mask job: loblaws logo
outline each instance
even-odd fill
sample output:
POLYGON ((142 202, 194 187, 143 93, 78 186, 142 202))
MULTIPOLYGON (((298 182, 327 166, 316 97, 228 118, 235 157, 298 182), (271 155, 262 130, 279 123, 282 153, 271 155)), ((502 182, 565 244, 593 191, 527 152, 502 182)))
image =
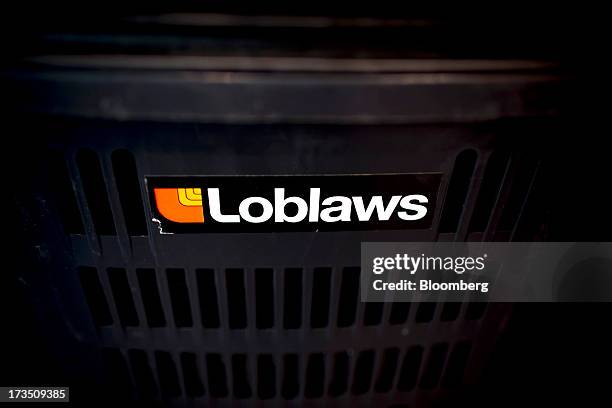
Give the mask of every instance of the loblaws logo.
POLYGON ((152 210, 161 233, 214 232, 261 232, 359 230, 428 228, 432 218, 430 208, 434 208, 440 176, 436 173, 421 174, 304 176, 237 176, 149 177, 146 182, 152 195, 152 210))
POLYGON ((178 223, 204 223, 203 205, 201 188, 154 188, 155 201, 157 209, 162 216, 170 221, 178 223))
MULTIPOLYGON (((428 198, 421 194, 404 196, 394 195, 386 203, 382 196, 372 196, 367 204, 364 197, 358 196, 347 197, 343 196, 332 196, 320 201, 321 188, 311 188, 308 201, 297 196, 285 197, 285 188, 274 188, 274 203, 263 197, 247 197, 239 205, 237 214, 223 214, 221 208, 220 188, 209 188, 207 193, 211 219, 219 223, 262 223, 271 220, 277 223, 296 223, 304 221, 313 222, 351 222, 353 207, 358 221, 370 221, 374 215, 378 221, 388 221, 399 207, 405 211, 397 211, 397 217, 407 221, 422 219, 427 213, 428 198), (296 205, 296 214, 287 216, 286 209, 289 204, 296 205), (252 208, 258 206, 262 209, 259 214, 252 208)), ((179 223, 204 223, 204 215, 201 188, 154 188, 158 212, 168 220, 179 223)))

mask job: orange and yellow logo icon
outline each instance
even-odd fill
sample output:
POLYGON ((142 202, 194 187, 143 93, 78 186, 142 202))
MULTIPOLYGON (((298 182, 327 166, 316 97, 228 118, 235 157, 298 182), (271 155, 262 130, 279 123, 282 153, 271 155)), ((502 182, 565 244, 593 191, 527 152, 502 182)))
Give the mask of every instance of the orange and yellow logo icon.
POLYGON ((179 223, 204 223, 203 205, 201 188, 155 188, 154 191, 157 209, 162 216, 171 221, 179 223))

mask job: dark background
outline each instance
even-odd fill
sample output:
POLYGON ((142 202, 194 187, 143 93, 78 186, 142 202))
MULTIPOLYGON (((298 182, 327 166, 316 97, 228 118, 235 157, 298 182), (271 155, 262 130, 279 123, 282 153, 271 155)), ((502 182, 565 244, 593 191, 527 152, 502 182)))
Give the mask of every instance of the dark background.
MULTIPOLYGON (((431 50, 451 56, 496 56, 553 58, 564 62, 564 68, 574 76, 573 93, 568 97, 567 132, 549 145, 554 161, 549 168, 542 205, 547 215, 544 227, 549 241, 612 241, 612 228, 610 184, 609 124, 604 110, 606 106, 600 62, 607 49, 599 45, 602 38, 597 11, 574 5, 569 9, 508 6, 499 5, 493 10, 408 10, 369 6, 334 7, 309 5, 256 6, 234 3, 210 2, 203 11, 292 15, 377 16, 388 19, 406 17, 431 22, 423 30, 414 29, 418 39, 409 47, 397 37, 393 27, 379 37, 359 36, 360 29, 348 35, 309 37, 309 41, 318 42, 321 53, 354 52, 366 47, 375 55, 422 55, 431 50)), ((516 304, 506 333, 500 339, 493 359, 478 389, 467 390, 460 400, 450 401, 449 405, 465 403, 487 406, 545 405, 573 403, 588 406, 609 405, 610 368, 612 364, 612 304, 560 304, 516 304)), ((88 400, 91 385, 69 382, 47 347, 44 333, 39 331, 31 305, 22 292, 22 287, 13 275, 13 265, 26 253, 21 237, 22 227, 17 217, 5 216, 4 241, 7 262, 2 273, 0 315, 0 385, 70 385, 72 400, 88 400)), ((96 6, 92 7, 87 14, 72 14, 79 9, 47 6, 26 12, 22 9, 9 10, 14 16, 2 30, 5 44, 5 62, 43 46, 34 34, 59 26, 87 30, 103 25, 112 31, 115 25, 104 17, 118 13, 117 8, 107 7, 95 18, 96 6)), ((232 33, 235 38, 255 38, 256 46, 265 50, 270 39, 284 37, 281 30, 273 29, 254 32, 248 27, 232 33)), ((3 176, 13 180, 16 173, 10 138, 18 137, 18 133, 4 131, 3 176)), ((278 49, 299 50, 305 35, 297 30, 294 37, 284 39, 278 49)), ((210 29, 210 36, 219 38, 220 50, 224 47, 221 38, 229 34, 220 29, 210 29)), ((185 8, 201 7, 185 2, 185 8)), ((25 171, 23 163, 16 168, 25 171)))

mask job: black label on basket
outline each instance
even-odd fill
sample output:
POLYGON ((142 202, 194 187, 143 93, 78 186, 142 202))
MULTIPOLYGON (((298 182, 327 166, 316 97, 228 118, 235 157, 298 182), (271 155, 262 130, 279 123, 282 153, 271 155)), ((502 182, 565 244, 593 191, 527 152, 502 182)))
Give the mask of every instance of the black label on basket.
POLYGON ((245 176, 189 176, 177 177, 163 176, 146 178, 153 216, 153 221, 159 228, 160 233, 256 232, 378 230, 425 229, 431 227, 441 173, 416 173, 412 174, 339 175, 245 176))

